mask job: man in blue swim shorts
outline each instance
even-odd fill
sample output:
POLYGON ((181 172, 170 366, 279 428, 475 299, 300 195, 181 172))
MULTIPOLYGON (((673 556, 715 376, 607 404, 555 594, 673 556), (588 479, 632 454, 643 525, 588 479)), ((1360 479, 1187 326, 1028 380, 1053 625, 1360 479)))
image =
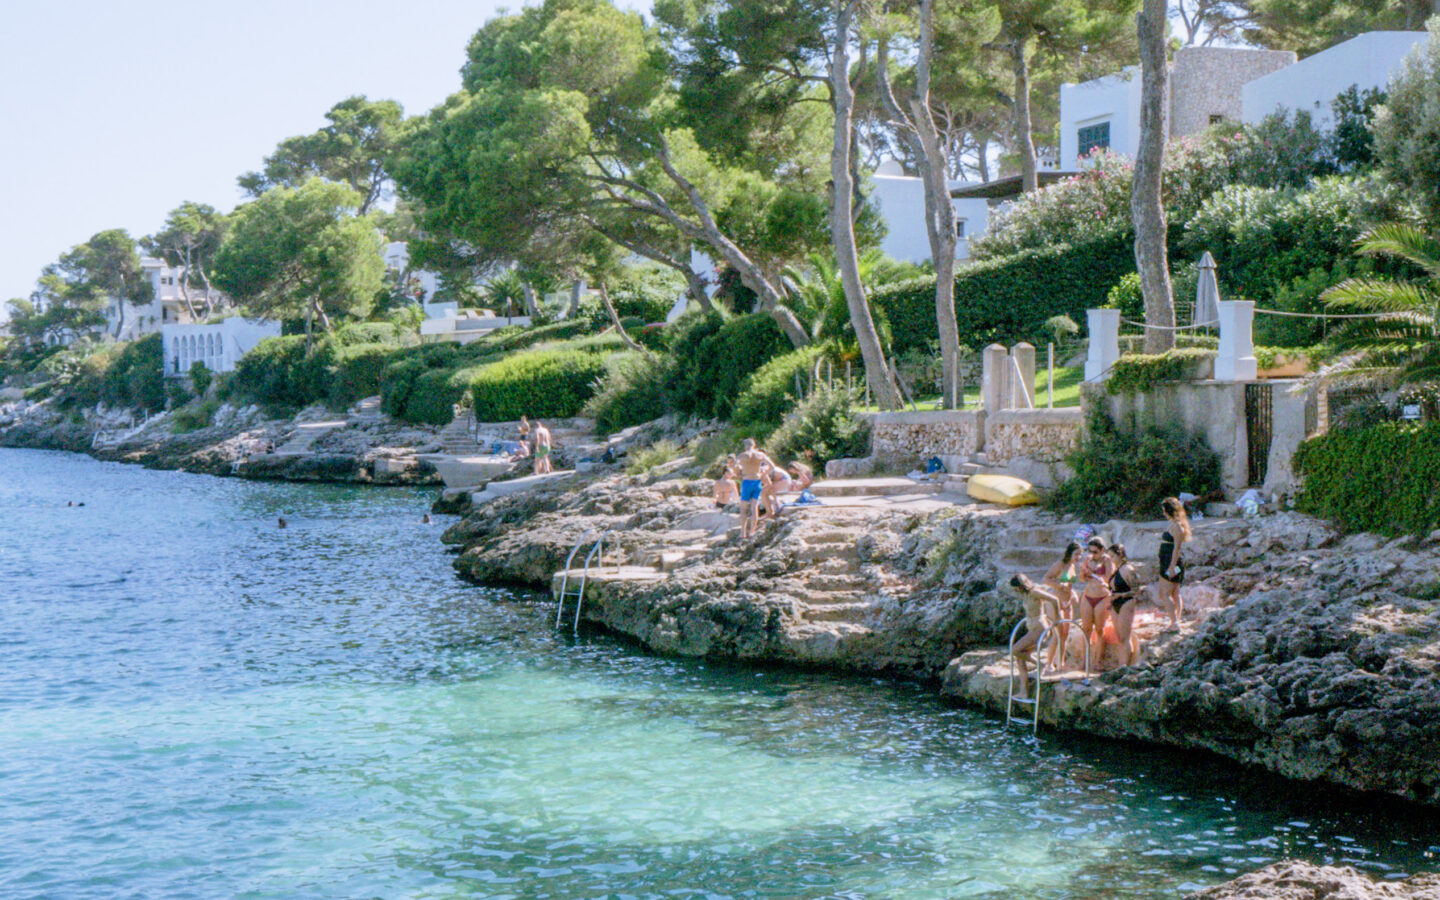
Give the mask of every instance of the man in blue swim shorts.
POLYGON ((741 477, 740 490, 740 498, 742 505, 742 538, 749 538, 758 527, 758 509, 763 487, 762 474, 766 466, 775 465, 766 454, 755 447, 755 441, 747 437, 743 443, 743 450, 735 459, 741 477))

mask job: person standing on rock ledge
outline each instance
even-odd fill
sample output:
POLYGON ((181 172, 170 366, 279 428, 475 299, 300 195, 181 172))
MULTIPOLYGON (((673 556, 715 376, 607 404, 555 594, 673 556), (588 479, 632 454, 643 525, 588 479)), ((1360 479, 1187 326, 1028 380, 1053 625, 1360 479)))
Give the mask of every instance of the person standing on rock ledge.
POLYGON ((763 489, 762 474, 766 466, 774 467, 773 461, 762 451, 756 448, 753 438, 745 438, 742 451, 736 458, 736 465, 741 476, 740 495, 742 506, 742 538, 749 538, 758 527, 758 509, 763 489))
POLYGON ((552 448, 550 431, 538 420, 534 424, 533 434, 534 438, 534 474, 547 474, 553 471, 550 458, 552 448))
POLYGON ((1191 526, 1183 505, 1179 498, 1171 497, 1162 500, 1162 511, 1167 521, 1167 530, 1161 537, 1159 556, 1160 579, 1159 584, 1159 598, 1169 606, 1171 625, 1179 626, 1183 615, 1183 606, 1179 588, 1183 581, 1185 569, 1182 557, 1182 546, 1192 538, 1191 526))
MULTIPOLYGON (((1059 618, 1060 614, 1058 597, 1045 588, 1037 585, 1025 574, 1015 574, 1009 582, 1021 598, 1025 614, 1026 633, 1012 646, 1012 652, 1019 677, 1020 687, 1019 698, 1029 699, 1028 659, 1035 651, 1045 629, 1059 618)), ((1037 658, 1036 663, 1038 680, 1041 666, 1037 658)))

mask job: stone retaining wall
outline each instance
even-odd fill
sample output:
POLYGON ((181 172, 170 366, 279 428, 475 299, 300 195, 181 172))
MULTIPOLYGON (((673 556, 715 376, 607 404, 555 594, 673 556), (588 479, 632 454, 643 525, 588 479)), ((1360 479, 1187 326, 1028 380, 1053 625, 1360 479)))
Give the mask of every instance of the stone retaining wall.
POLYGON ((872 420, 871 455, 879 462, 909 465, 937 456, 948 461, 952 457, 969 458, 984 448, 986 414, 976 410, 938 410, 934 411, 890 412, 873 414, 872 420))
POLYGON ((986 436, 984 446, 989 465, 1003 465, 1015 459, 1026 459, 1044 463, 1059 463, 1078 446, 1083 419, 1080 408, 1056 409, 1016 409, 999 411, 988 415, 985 424, 986 436))

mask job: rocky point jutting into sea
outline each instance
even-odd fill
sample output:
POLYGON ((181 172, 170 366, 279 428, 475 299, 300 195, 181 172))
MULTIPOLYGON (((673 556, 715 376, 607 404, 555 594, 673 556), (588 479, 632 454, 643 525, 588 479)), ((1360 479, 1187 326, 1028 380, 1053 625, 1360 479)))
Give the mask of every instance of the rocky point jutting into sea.
MULTIPOLYGON (((686 458, 638 475, 623 475, 623 463, 595 465, 590 471, 469 508, 469 492, 450 493, 447 503, 466 512, 444 535, 461 577, 480 583, 514 582, 553 590, 569 553, 585 534, 608 533, 603 565, 587 584, 582 620, 662 653, 931 680, 953 702, 1005 712, 1008 667, 1003 646, 1021 611, 1006 582, 1013 571, 1043 572, 1080 525, 1044 511, 977 504, 935 486, 888 479, 820 481, 820 506, 793 509, 750 541, 739 539, 732 517, 715 510, 704 471, 686 458)), ((1136 619, 1144 650, 1140 663, 1084 681, 1076 672, 1047 681, 1039 726, 1210 752, 1289 777, 1440 806, 1440 535, 1389 540, 1366 534, 1344 536, 1324 522, 1290 511, 1260 517, 1200 520, 1188 551, 1187 622, 1174 630, 1148 605, 1136 619)), ((435 483, 434 470, 418 458, 440 447, 441 431, 354 414, 341 420, 314 409, 292 420, 266 419, 258 410, 222 408, 211 425, 184 436, 143 427, 112 446, 95 446, 98 425, 32 406, 0 422, 0 444, 78 450, 103 458, 224 475, 349 483, 435 483), (257 446, 308 441, 305 452, 265 462, 257 446)), ((1152 575, 1161 523, 1107 522, 1098 530, 1126 543, 1145 574, 1152 575)), ((637 438, 651 441, 676 426, 661 424, 637 438)), ((1262 896, 1252 882, 1225 896, 1262 896)), ((1395 885, 1380 885, 1370 895, 1391 897, 1395 885)), ((1426 897, 1427 881, 1403 896, 1426 897)))
MULTIPOLYGON (((695 479, 693 467, 681 462, 642 477, 595 473, 583 483, 553 485, 479 506, 443 537, 460 551, 455 567, 466 579, 551 586, 571 549, 587 532, 610 531, 607 565, 624 564, 618 574, 592 573, 582 612, 585 621, 631 637, 656 652, 938 678, 947 697, 1004 711, 1007 692, 1004 644, 1021 611, 1006 582, 1012 572, 1044 569, 1079 525, 1047 512, 950 501, 938 493, 849 503, 833 481, 821 507, 794 510, 752 540, 741 540, 712 508, 708 481, 695 479)), ((1210 519, 1196 523, 1185 593, 1190 611, 1181 629, 1165 629, 1156 611, 1143 612, 1137 622, 1144 646, 1142 661, 1083 683, 1079 676, 1047 686, 1040 725, 1208 751, 1287 776, 1440 804, 1440 534, 1387 541, 1368 534, 1342 536, 1321 520, 1286 512, 1252 519, 1210 519)), ((1110 522, 1099 531, 1126 543, 1136 560, 1154 560, 1162 524, 1110 522)))

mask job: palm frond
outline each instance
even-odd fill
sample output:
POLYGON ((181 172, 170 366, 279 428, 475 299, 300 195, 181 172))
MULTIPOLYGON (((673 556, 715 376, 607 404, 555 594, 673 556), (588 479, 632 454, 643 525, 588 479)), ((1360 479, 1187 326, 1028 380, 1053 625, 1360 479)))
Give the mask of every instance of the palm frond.
POLYGON ((1320 298, 1331 312, 1355 311, 1364 312, 1408 312, 1428 311, 1432 316, 1440 297, 1435 292, 1424 286, 1411 283, 1380 280, 1371 278, 1350 278, 1326 290, 1320 298))
POLYGON ((1402 223, 1388 223, 1375 226, 1362 234, 1357 243, 1361 252, 1371 255, 1382 255, 1404 258, 1425 271, 1430 278, 1440 279, 1440 244, 1433 238, 1414 226, 1402 223))

